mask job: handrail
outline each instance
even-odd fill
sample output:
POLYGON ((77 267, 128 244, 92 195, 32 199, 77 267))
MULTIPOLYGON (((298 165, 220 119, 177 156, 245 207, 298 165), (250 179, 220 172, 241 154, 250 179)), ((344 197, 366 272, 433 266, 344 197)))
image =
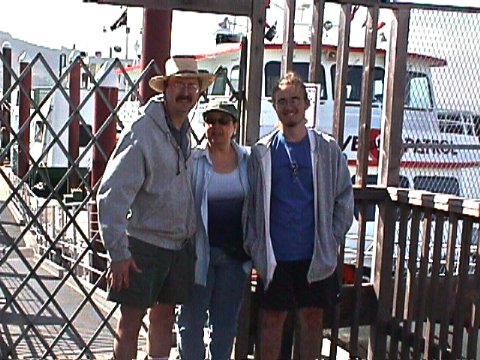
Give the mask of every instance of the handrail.
POLYGON ((416 190, 392 187, 388 187, 387 190, 392 201, 417 206, 425 207, 433 210, 437 210, 456 213, 456 214, 480 218, 480 199, 470 199, 453 195, 445 194, 439 194, 421 190, 416 190))

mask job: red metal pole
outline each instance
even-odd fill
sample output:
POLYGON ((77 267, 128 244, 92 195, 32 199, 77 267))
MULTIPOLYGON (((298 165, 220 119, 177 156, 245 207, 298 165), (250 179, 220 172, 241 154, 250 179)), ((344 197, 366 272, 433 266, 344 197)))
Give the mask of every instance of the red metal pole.
MULTIPOLYGON (((104 172, 108 160, 115 146, 116 132, 116 118, 110 120, 110 121, 99 137, 93 151, 92 164, 91 185, 93 188, 101 178, 104 172), (104 157, 100 149, 106 154, 107 158, 104 157)), ((114 108, 118 101, 118 88, 110 87, 100 87, 95 94, 94 128, 94 134, 97 133, 110 115, 110 111, 99 93, 103 92, 107 98, 110 105, 114 108)))
MULTIPOLYGON (((9 143, 10 139, 11 130, 10 126, 11 112, 12 103, 11 105, 11 95, 4 95, 4 104, 2 107, 2 114, 3 118, 0 124, 1 132, 1 147, 5 146, 9 143)), ((4 58, 3 71, 3 94, 6 94, 11 86, 11 74, 8 69, 12 64, 12 51, 11 44, 6 40, 2 45, 2 53, 4 58)))
MULTIPOLYGON (((165 61, 170 57, 171 44, 172 10, 162 10, 145 8, 144 11, 143 36, 143 51, 141 59, 142 69, 144 69, 153 58, 163 75, 165 72, 165 61)), ((143 97, 145 102, 157 93, 149 87, 148 83, 149 79, 156 74, 149 73, 141 83, 140 88, 140 92, 143 97)))
MULTIPOLYGON (((80 73, 81 67, 80 62, 80 58, 76 57, 73 61, 75 62, 69 75, 69 94, 73 105, 70 109, 69 113, 70 117, 73 115, 80 104, 80 73)), ((71 119, 69 126, 69 138, 68 145, 69 153, 73 163, 79 156, 79 115, 74 115, 71 119)), ((72 171, 69 176, 68 190, 79 187, 79 179, 77 171, 72 171)))
POLYGON ((21 76, 25 71, 25 75, 20 83, 19 108, 19 126, 18 149, 18 171, 17 175, 22 178, 27 174, 29 167, 29 154, 30 132, 30 115, 31 101, 30 99, 32 80, 31 70, 26 68, 29 66, 29 61, 23 58, 20 62, 20 70, 21 76))

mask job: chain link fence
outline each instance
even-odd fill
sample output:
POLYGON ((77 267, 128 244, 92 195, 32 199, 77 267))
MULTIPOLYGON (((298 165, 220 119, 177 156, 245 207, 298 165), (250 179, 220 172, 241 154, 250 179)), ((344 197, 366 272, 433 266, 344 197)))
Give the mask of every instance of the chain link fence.
POLYGON ((404 142, 404 152, 402 160, 402 184, 412 188, 456 195, 471 198, 480 198, 480 189, 478 185, 480 180, 480 106, 478 99, 480 92, 480 54, 479 45, 480 13, 450 11, 411 9, 408 45, 409 54, 407 84, 405 93, 404 142))

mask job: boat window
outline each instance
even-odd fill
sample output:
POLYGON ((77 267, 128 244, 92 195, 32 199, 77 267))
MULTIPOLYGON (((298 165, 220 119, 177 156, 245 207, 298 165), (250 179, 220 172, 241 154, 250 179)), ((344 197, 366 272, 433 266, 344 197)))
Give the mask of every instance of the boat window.
POLYGON ((215 72, 216 77, 214 82, 209 93, 209 94, 214 95, 218 95, 222 96, 226 94, 227 80, 227 70, 224 66, 220 66, 215 72))
MULTIPOLYGON (((348 66, 347 75, 347 92, 346 101, 360 101, 362 84, 363 65, 354 65, 348 66)), ((383 100, 384 78, 385 72, 383 68, 379 67, 375 67, 374 71, 373 102, 382 102, 383 100)), ((331 69, 332 89, 333 94, 335 95, 336 65, 332 65, 331 69)))
POLYGON ((34 127, 34 142, 41 142, 43 137, 44 129, 45 127, 43 121, 36 121, 34 127))
POLYGON ((433 104, 432 95, 431 85, 427 76, 425 73, 415 72, 409 71, 407 74, 407 79, 405 95, 405 100, 404 105, 409 108, 428 109, 433 108, 433 104))
POLYGON ((467 112, 455 111, 444 111, 438 113, 439 127, 440 131, 444 133, 456 134, 475 135, 475 131, 473 119, 473 115, 467 112))
MULTIPOLYGON (((277 61, 271 61, 266 64, 265 69, 265 97, 271 97, 273 89, 278 82, 280 78, 280 73, 281 63, 277 61)), ((293 69, 301 78, 304 82, 308 82, 309 67, 309 63, 305 62, 293 62, 293 69)), ((325 71, 322 65, 320 74, 321 80, 321 89, 320 99, 325 100, 327 99, 325 89, 326 89, 325 80, 325 71)))
MULTIPOLYGON (((371 204, 367 206, 366 217, 366 221, 375 221, 375 204, 371 204)), ((398 187, 403 188, 409 188, 409 179, 404 176, 400 176, 399 183, 398 187)), ((377 175, 367 175, 367 185, 377 185, 377 175)), ((354 215, 357 222, 359 218, 360 207, 360 203, 355 202, 354 207, 354 215)), ((355 175, 351 177, 352 184, 355 184, 356 177, 355 175)))
POLYGON ((84 147, 87 146, 91 138, 91 137, 88 132, 92 133, 92 126, 84 124, 81 124, 79 128, 79 145, 80 147, 84 147), (85 129, 88 128, 89 132, 85 129))
POLYGON ((52 88, 35 88, 32 90, 33 96, 33 101, 30 106, 33 110, 34 107, 33 104, 35 104, 39 105, 45 98, 51 89, 52 88))
POLYGON ((429 176, 416 176, 413 180, 415 189, 429 191, 435 193, 441 193, 455 195, 460 195, 460 187, 457 178, 453 177, 429 176))
POLYGON ((238 91, 239 87, 240 70, 240 66, 237 65, 233 67, 230 73, 230 81, 232 86, 235 91, 238 91))

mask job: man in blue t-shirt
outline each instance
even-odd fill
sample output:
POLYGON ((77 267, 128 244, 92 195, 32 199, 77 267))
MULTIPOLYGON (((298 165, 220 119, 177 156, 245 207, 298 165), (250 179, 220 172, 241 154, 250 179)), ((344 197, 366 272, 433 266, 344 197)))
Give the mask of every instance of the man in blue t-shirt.
POLYGON ((260 140, 252 149, 249 167, 250 196, 249 201, 249 217, 247 229, 246 249, 250 254, 261 281, 261 305, 263 311, 261 333, 261 356, 262 360, 279 359, 284 322, 289 311, 297 308, 300 327, 300 360, 320 358, 323 324, 323 309, 335 303, 339 292, 339 282, 336 272, 338 247, 344 240, 353 219, 353 193, 347 164, 340 148, 332 137, 306 127, 305 112, 309 105, 305 85, 296 73, 289 72, 282 78, 273 90, 272 101, 281 124, 280 128, 260 140))

